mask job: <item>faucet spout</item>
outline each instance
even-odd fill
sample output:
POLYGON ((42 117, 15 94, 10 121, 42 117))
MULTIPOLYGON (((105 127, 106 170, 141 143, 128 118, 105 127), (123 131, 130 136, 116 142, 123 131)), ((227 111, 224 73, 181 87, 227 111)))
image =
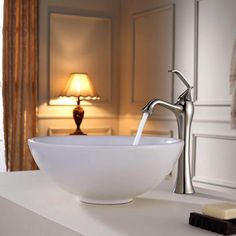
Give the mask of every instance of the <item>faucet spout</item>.
POLYGON ((151 115, 153 111, 155 106, 158 105, 159 105, 166 108, 171 111, 176 115, 180 114, 183 110, 183 106, 182 105, 172 104, 162 100, 158 99, 154 99, 149 102, 148 103, 148 104, 144 106, 142 110, 145 113, 146 112, 150 114, 151 115))

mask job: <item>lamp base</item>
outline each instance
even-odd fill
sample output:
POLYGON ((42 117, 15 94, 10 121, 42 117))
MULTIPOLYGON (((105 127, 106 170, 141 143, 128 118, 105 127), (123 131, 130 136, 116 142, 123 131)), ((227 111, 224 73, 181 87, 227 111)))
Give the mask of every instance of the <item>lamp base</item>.
POLYGON ((77 106, 73 109, 73 116, 75 123, 77 127, 75 131, 69 135, 87 135, 81 131, 80 126, 82 122, 84 115, 84 110, 80 105, 80 100, 78 96, 77 106))

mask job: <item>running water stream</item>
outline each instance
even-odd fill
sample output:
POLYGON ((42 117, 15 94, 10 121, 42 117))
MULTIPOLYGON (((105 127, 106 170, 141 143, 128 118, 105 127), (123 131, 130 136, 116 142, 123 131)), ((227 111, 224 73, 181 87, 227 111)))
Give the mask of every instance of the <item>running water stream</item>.
POLYGON ((143 130, 144 127, 149 114, 148 112, 144 112, 141 120, 139 126, 137 133, 133 142, 133 145, 138 145, 140 141, 140 140, 143 130))

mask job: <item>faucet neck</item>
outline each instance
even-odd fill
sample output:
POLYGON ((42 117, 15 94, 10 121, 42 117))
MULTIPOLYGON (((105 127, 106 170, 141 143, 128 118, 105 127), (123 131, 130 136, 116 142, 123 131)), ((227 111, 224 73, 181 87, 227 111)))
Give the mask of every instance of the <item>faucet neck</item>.
POLYGON ((143 112, 147 112, 148 114, 152 114, 153 110, 156 105, 159 105, 166 108, 174 113, 176 117, 178 125, 179 138, 185 140, 184 149, 179 159, 178 164, 178 168, 176 184, 174 192, 184 194, 190 194, 194 193, 194 189, 192 183, 192 178, 190 170, 190 132, 192 120, 194 112, 194 106, 193 101, 191 95, 191 90, 192 88, 188 82, 185 78, 179 71, 175 70, 169 71, 177 75, 180 80, 184 83, 187 88, 178 98, 177 103, 173 104, 163 101, 159 99, 153 99, 143 108, 143 112))

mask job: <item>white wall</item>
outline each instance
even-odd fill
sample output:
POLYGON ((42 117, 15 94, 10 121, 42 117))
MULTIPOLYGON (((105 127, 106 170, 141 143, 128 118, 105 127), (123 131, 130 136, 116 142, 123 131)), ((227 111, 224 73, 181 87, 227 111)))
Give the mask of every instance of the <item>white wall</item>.
POLYGON ((196 14, 195 20, 196 26, 195 45, 194 43, 195 53, 195 67, 194 84, 195 88, 194 93, 196 108, 195 118, 192 131, 192 155, 194 164, 194 180, 197 182, 208 183, 211 185, 218 185, 230 188, 236 188, 236 174, 234 166, 236 166, 236 132, 230 128, 230 108, 231 100, 229 90, 229 83, 230 67, 234 42, 236 38, 235 21, 236 23, 236 2, 233 0, 221 1, 223 0, 205 0, 197 2, 195 6, 196 14))
MULTIPOLYGON (((84 1, 62 0, 58 1, 48 0, 40 2, 40 59, 39 122, 39 135, 68 133, 74 126, 71 116, 71 106, 57 106, 47 103, 48 91, 48 51, 48 9, 52 9, 63 13, 65 11, 86 15, 110 16, 112 21, 112 69, 113 73, 110 79, 111 102, 86 106, 86 115, 82 128, 87 129, 89 134, 106 134, 135 135, 141 115, 141 109, 149 99, 156 97, 172 102, 176 101, 179 94, 184 90, 184 86, 170 75, 166 70, 173 68, 180 70, 194 87, 193 96, 196 101, 194 120, 192 125, 191 152, 194 180, 195 184, 203 183, 210 187, 218 185, 227 188, 236 188, 236 173, 234 169, 236 165, 236 131, 230 129, 230 110, 229 77, 230 60, 234 41, 236 37, 235 23, 236 19, 236 0, 203 0, 199 1, 189 0, 122 0, 84 1)), ((177 136, 177 128, 175 117, 170 112, 163 109, 157 109, 154 115, 148 120, 144 131, 145 135, 177 136)))
MULTIPOLYGON (((230 61, 232 56, 233 44, 236 38, 235 24, 236 20, 236 0, 203 0, 199 1, 189 0, 182 0, 148 1, 136 0, 128 1, 122 0, 121 29, 121 46, 120 111, 119 133, 129 135, 136 132, 141 114, 139 110, 154 93, 156 98, 163 98, 170 101, 176 101, 179 94, 183 91, 184 87, 178 80, 172 81, 166 72, 167 68, 174 68, 180 70, 194 87, 193 96, 195 100, 195 113, 192 127, 191 152, 194 180, 194 184, 204 184, 209 187, 218 185, 227 188, 236 188, 236 173, 235 169, 236 163, 236 132, 230 128, 230 109, 229 80, 230 61), (155 51, 154 60, 150 59, 144 52, 148 52, 151 47, 155 51), (149 34, 150 39, 136 42, 135 40, 149 34), (164 38, 159 39, 155 36, 161 34, 164 38), (149 70, 149 74, 145 77, 144 72, 149 70), (134 74, 135 70, 139 71, 139 75, 134 74), (142 63, 137 63, 140 59, 141 53, 142 63), (143 27, 144 23, 148 26, 143 27), (143 78, 138 77, 142 74, 143 78)), ((156 113, 149 119, 144 130, 145 134, 173 136, 177 137, 177 130, 175 118, 163 110, 157 108, 156 113)))

